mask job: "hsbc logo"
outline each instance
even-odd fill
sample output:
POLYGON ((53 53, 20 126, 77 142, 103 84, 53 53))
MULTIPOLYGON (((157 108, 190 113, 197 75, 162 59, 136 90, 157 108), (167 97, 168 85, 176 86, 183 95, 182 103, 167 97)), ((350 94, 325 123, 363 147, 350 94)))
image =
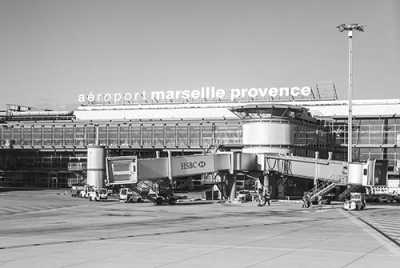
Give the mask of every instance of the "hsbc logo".
POLYGON ((206 162, 204 161, 201 161, 197 162, 187 162, 181 163, 181 169, 184 170, 190 169, 203 168, 206 166, 206 162))

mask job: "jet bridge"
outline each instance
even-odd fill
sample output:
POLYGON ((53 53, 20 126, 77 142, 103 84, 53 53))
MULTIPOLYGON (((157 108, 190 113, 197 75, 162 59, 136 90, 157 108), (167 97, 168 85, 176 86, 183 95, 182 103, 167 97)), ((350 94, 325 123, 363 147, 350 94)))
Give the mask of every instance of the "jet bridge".
MULTIPOLYGON (((257 166, 256 155, 252 154, 236 152, 223 152, 215 154, 208 154, 184 156, 172 156, 170 152, 168 157, 147 159, 139 159, 135 156, 106 157, 106 185, 130 185, 134 187, 141 187, 143 181, 160 181, 164 179, 168 179, 171 186, 173 178, 204 174, 218 174, 227 185, 229 192, 229 199, 235 199, 235 174, 239 171, 247 171, 256 170, 257 166)), ((151 190, 156 192, 157 188, 151 188, 151 190)), ((142 189, 136 189, 136 192, 142 191, 142 189)), ((147 191, 149 187, 145 187, 147 191)))
POLYGON ((301 179, 313 182, 311 187, 305 188, 303 193, 307 191, 312 200, 324 195, 335 189, 342 186, 342 193, 337 193, 341 199, 345 198, 353 191, 358 188, 359 191, 362 187, 386 184, 387 178, 387 160, 369 160, 364 163, 350 163, 343 161, 339 161, 327 159, 319 159, 316 152, 316 157, 312 158, 283 155, 274 155, 268 154, 258 155, 258 163, 261 170, 264 170, 264 186, 269 187, 276 177, 290 179, 296 183, 301 179))
MULTIPOLYGON (((376 160, 365 163, 349 163, 342 161, 284 155, 259 154, 236 152, 222 152, 214 154, 208 154, 184 156, 172 156, 170 152, 168 157, 145 159, 139 159, 135 156, 109 157, 106 160, 106 185, 143 185, 143 181, 155 181, 168 178, 171 186, 173 178, 202 174, 216 174, 227 184, 229 200, 234 200, 236 192, 236 173, 251 173, 253 178, 259 181, 262 188, 267 189, 272 186, 270 182, 277 176, 308 181, 312 181, 314 186, 309 194, 314 198, 323 195, 338 186, 358 185, 362 186, 373 185, 377 182, 376 169, 376 160)), ((385 172, 378 171, 386 177, 385 172)), ((304 190, 309 191, 310 187, 304 190)))
POLYGON ((172 178, 200 174, 211 173, 223 170, 231 170, 231 158, 230 154, 212 154, 208 155, 201 155, 181 156, 146 159, 139 159, 135 156, 109 157, 107 159, 107 184, 111 185, 120 184, 131 184, 143 180, 155 180, 164 178, 168 178, 172 180, 172 178))

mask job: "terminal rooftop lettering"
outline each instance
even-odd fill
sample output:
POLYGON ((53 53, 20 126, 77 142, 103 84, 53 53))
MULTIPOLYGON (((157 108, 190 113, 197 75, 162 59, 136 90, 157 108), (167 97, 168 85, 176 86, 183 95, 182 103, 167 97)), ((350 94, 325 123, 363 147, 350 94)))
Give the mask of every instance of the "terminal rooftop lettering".
POLYGON ((173 90, 161 91, 149 91, 151 92, 144 91, 132 93, 97 93, 91 92, 87 95, 83 94, 79 94, 78 101, 81 103, 101 103, 105 102, 112 103, 128 102, 133 103, 142 100, 165 100, 188 99, 229 99, 230 101, 234 101, 239 98, 258 98, 290 96, 296 97, 299 96, 309 96, 312 92, 311 87, 306 86, 300 87, 288 87, 254 88, 233 88, 228 91, 224 89, 220 89, 213 86, 209 87, 203 87, 199 90, 179 90, 171 91, 173 90))

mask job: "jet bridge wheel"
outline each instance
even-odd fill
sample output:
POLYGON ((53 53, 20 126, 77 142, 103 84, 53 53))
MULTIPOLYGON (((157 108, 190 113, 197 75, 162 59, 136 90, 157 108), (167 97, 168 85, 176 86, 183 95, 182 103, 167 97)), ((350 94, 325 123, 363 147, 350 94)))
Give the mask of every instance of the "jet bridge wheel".
POLYGON ((163 201, 163 198, 161 197, 157 197, 154 203, 157 205, 162 205, 163 201))
POLYGON ((172 197, 170 199, 169 197, 168 204, 171 205, 175 205, 176 203, 176 199, 172 197))

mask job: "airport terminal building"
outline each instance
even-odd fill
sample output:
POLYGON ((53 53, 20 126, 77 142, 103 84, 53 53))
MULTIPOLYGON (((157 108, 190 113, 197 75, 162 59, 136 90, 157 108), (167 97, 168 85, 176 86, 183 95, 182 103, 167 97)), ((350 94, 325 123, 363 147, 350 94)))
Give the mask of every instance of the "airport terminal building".
POLYGON ((215 96, 207 98, 182 98, 178 99, 121 101, 119 103, 107 101, 96 102, 85 99, 76 111, 56 111, 38 110, 31 107, 9 104, 0 114, 0 186, 9 187, 68 187, 70 181, 84 178, 88 146, 101 145, 105 147, 108 156, 135 155, 139 158, 150 158, 166 156, 169 151, 174 155, 206 154, 221 151, 241 151, 251 153, 266 153, 313 157, 317 151, 320 158, 347 161, 348 132, 352 131, 353 162, 361 162, 370 159, 383 159, 388 161, 389 185, 398 186, 400 166, 400 99, 378 100, 353 100, 353 111, 352 130, 348 126, 348 100, 338 100, 336 94, 324 95, 316 87, 307 98, 302 97, 278 98, 268 97, 226 99, 215 96))

